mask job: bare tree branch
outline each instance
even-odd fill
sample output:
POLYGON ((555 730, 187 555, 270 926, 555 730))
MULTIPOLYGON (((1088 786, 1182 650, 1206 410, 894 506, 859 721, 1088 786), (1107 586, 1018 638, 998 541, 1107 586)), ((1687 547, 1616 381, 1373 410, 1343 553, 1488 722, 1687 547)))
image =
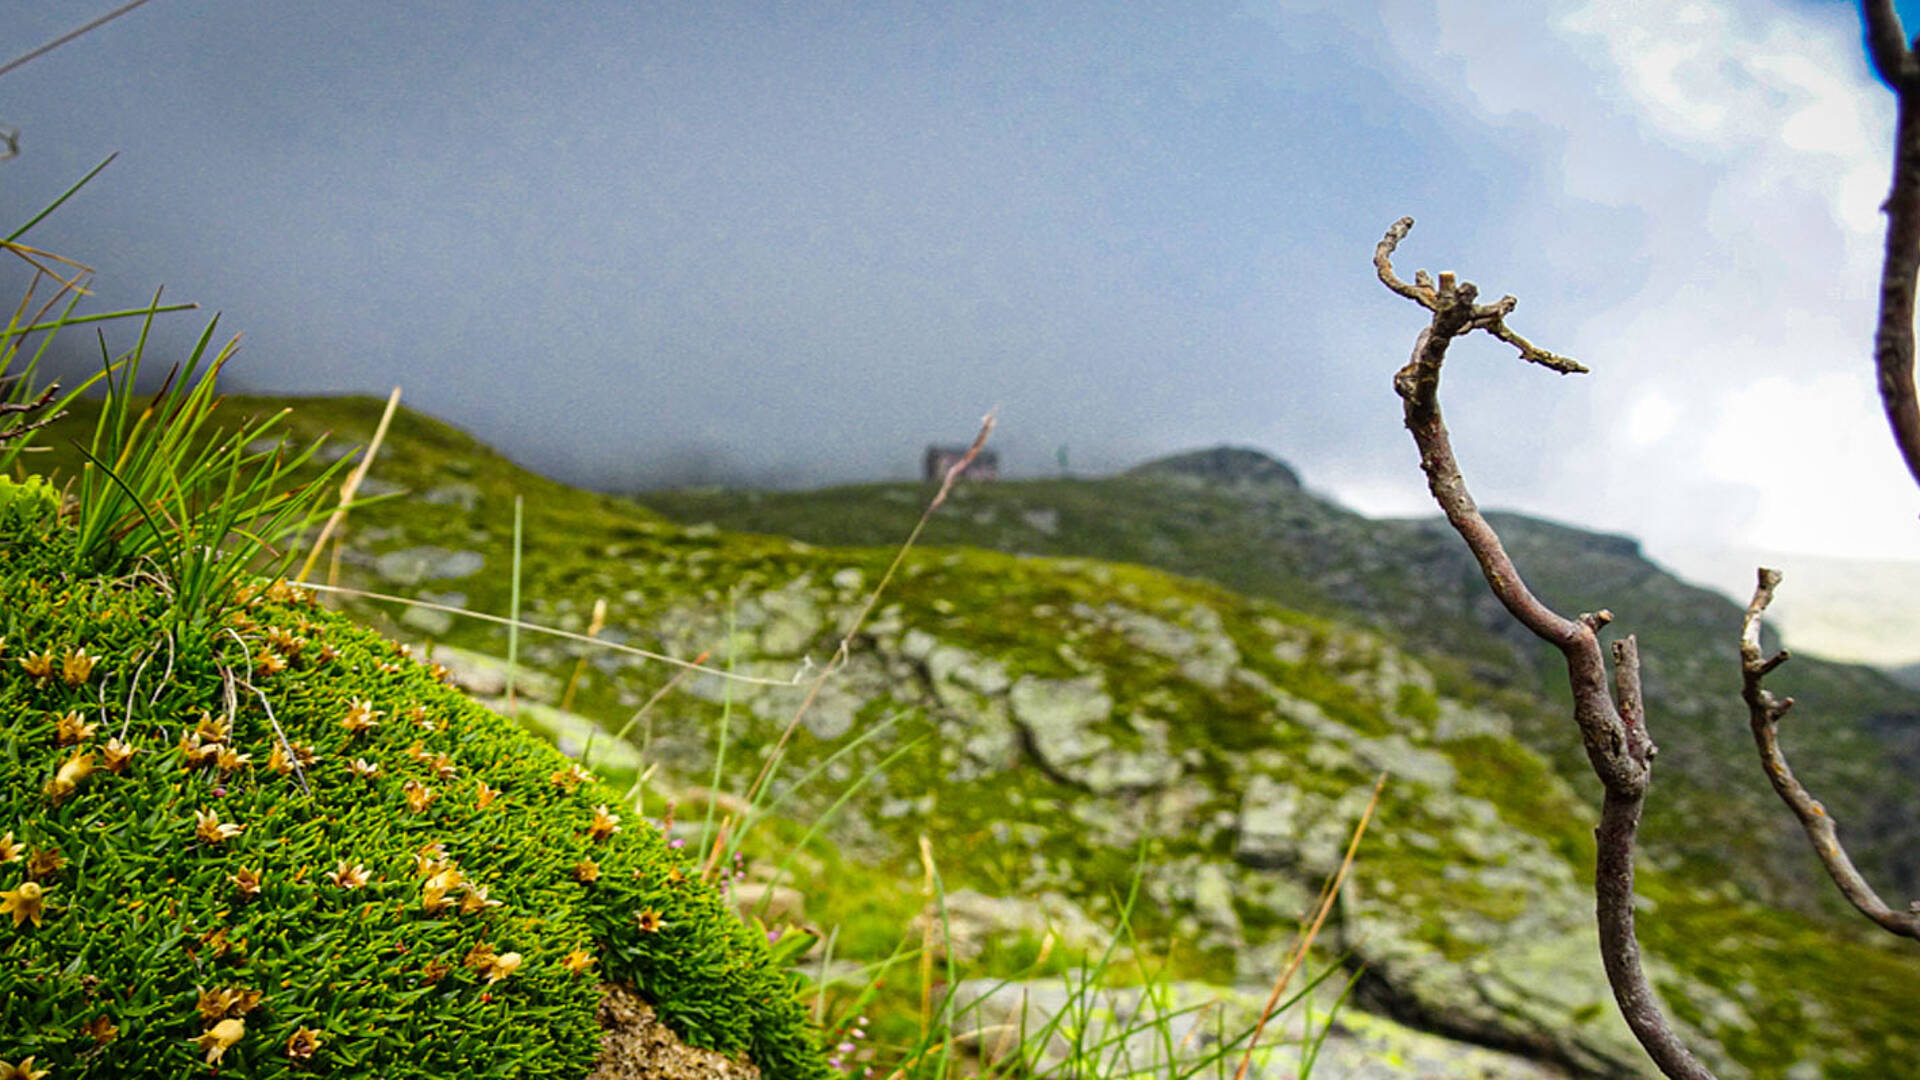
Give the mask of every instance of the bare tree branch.
POLYGON ((1869 50, 1873 62, 1882 79, 1892 86, 1898 87, 1918 73, 1902 25, 1891 0, 1864 0, 1862 7, 1869 50))
POLYGON ((1393 377, 1434 498, 1472 551, 1493 593, 1520 624, 1561 651, 1567 662, 1577 724, 1590 762, 1606 789, 1597 830, 1596 913, 1604 965, 1623 1017, 1661 1071, 1672 1080, 1714 1080, 1713 1075, 1687 1050, 1667 1020, 1641 964, 1634 924, 1634 850, 1655 748, 1646 731, 1636 644, 1631 636, 1614 644, 1615 670, 1611 689, 1597 631, 1612 619, 1605 611, 1568 619, 1543 604, 1528 589, 1494 531, 1479 512, 1460 474, 1438 403, 1439 373, 1451 340, 1480 328, 1515 346, 1523 359, 1566 373, 1586 371, 1580 364, 1539 349, 1505 328, 1504 319, 1517 305, 1512 296, 1490 305, 1476 305, 1477 288, 1443 272, 1436 285, 1421 271, 1411 287, 1394 274, 1390 257, 1414 223, 1404 217, 1389 228, 1375 252, 1374 263, 1382 284, 1433 312, 1430 325, 1418 336, 1410 362, 1393 377))
POLYGON ((1788 764, 1777 738, 1778 722, 1794 704, 1793 698, 1778 699, 1762 685, 1766 675, 1789 659, 1785 650, 1766 657, 1760 644, 1761 618, 1782 578, 1780 571, 1760 568, 1756 588, 1743 619, 1740 651, 1743 675, 1743 698, 1750 709, 1750 726, 1766 775, 1777 793, 1799 819, 1823 865, 1844 896, 1868 918, 1891 933, 1920 940, 1920 902, 1913 903, 1905 914, 1892 910, 1858 872, 1838 837, 1837 827, 1824 805, 1800 784, 1788 764))
POLYGON ((1888 214, 1874 352, 1881 400, 1891 431, 1912 476, 1920 483, 1920 398, 1916 397, 1914 374, 1915 353, 1914 326, 1916 285, 1920 278, 1920 61, 1905 41, 1904 30, 1890 0, 1863 0, 1862 9, 1870 52, 1877 71, 1896 91, 1898 106, 1891 191, 1882 209, 1888 214))

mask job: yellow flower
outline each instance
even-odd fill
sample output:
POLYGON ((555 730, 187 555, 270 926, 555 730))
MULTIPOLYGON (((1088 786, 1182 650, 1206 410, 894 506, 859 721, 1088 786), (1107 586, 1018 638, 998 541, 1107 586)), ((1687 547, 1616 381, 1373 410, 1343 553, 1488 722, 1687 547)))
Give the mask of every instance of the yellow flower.
POLYGON ((117 737, 108 739, 102 750, 103 757, 102 766, 115 775, 123 773, 136 749, 122 742, 117 737))
POLYGON ((220 772, 225 775, 251 765, 251 755, 240 753, 227 746, 222 746, 216 758, 216 764, 220 772))
POLYGON ((221 823, 214 811, 203 809, 196 812, 196 837, 209 843, 220 843, 239 835, 244 831, 244 826, 232 823, 221 823))
POLYGON ((35 1055, 23 1059, 16 1065, 0 1059, 0 1080, 41 1080, 50 1074, 51 1068, 34 1068, 35 1055))
POLYGON ((448 906, 447 894, 459 884, 459 874, 457 870, 449 868, 433 875, 423 884, 422 907, 428 914, 437 914, 448 906))
POLYGON ((265 635, 267 643, 290 658, 297 656, 307 643, 305 638, 298 636, 293 632, 280 627, 272 627, 267 630, 265 635))
POLYGON ((83 646, 68 652, 62 660, 62 680, 70 686, 76 686, 88 681, 98 658, 88 654, 83 646))
POLYGON ((405 752, 408 757, 417 762, 423 764, 430 760, 432 756, 424 747, 423 742, 416 740, 405 752))
POLYGON ((368 780, 375 778, 380 773, 380 766, 376 763, 369 762, 363 758, 357 758, 348 765, 353 774, 357 777, 368 780))
POLYGON ((464 965, 473 970, 484 971, 491 967, 498 957, 492 946, 485 942, 480 942, 473 947, 463 960, 464 965))
POLYGON ((18 662, 28 675, 36 680, 44 681, 52 676, 55 659, 54 654, 50 650, 37 654, 29 654, 20 658, 18 662))
POLYGON ((209 1065, 217 1065, 221 1060, 225 1051, 240 1041, 245 1033, 245 1023, 243 1019, 235 1017, 221 1020, 196 1039, 197 1046, 206 1053, 205 1062, 209 1065))
POLYGON ((76 710, 71 710, 56 720, 56 737, 57 745, 64 746, 84 742, 93 737, 98 728, 98 723, 87 723, 83 715, 76 710))
POLYGON ((203 742, 203 737, 199 731, 184 733, 178 746, 183 758, 182 768, 190 769, 207 764, 217 759, 222 744, 216 741, 211 743, 203 742))
POLYGON ((35 849, 30 852, 27 861, 26 875, 30 879, 38 881, 52 877, 64 867, 66 861, 57 847, 43 849, 35 849))
POLYGON ((429 764, 436 775, 444 781, 451 781, 457 774, 457 767, 450 756, 445 753, 438 753, 433 755, 429 764))
POLYGON ((45 786, 45 793, 56 804, 72 793, 90 776, 94 769, 94 754, 90 751, 82 752, 77 750, 60 766, 55 777, 45 786))
POLYGON ((603 841, 620 830, 618 816, 610 811, 606 805, 603 804, 595 807, 594 817, 588 831, 589 838, 594 841, 603 841))
POLYGON ((279 775, 284 777, 291 774, 298 768, 305 768, 319 760, 318 756, 311 748, 295 743, 291 745, 276 740, 271 750, 267 767, 279 775))
POLYGON ((511 975, 523 962, 523 957, 517 952, 508 952, 493 959, 486 969, 485 980, 488 985, 497 983, 511 975))
POLYGON ((289 1038, 286 1051, 288 1057, 296 1061, 305 1061, 312 1058, 324 1041, 319 1031, 302 1026, 297 1028, 289 1038))
POLYGON ((594 958, 584 950, 574 949, 567 954, 562 963, 570 972, 576 975, 582 974, 595 963, 594 958))
POLYGON ((287 658, 278 652, 271 649, 264 649, 261 653, 255 667, 257 672, 263 675, 275 675, 287 669, 288 663, 287 658))
POLYGON ((342 859, 328 876, 335 885, 345 889, 357 889, 367 885, 371 875, 362 864, 350 864, 342 859))
POLYGON ((229 880, 241 894, 243 898, 249 899, 259 895, 262 889, 262 877, 259 872, 246 868, 241 868, 233 874, 228 876, 229 880))
POLYGON ((586 859, 576 863, 572 868, 572 876, 581 883, 591 883, 596 881, 601 877, 601 872, 597 863, 590 859, 586 859))
POLYGON ((568 768, 556 771, 550 777, 550 781, 556 785, 571 791, 583 783, 592 779, 591 774, 587 772, 577 763, 572 763, 568 768))
POLYGON ((81 1033, 89 1036, 99 1045, 103 1046, 113 1041, 119 1035, 119 1028, 108 1015, 102 1014, 80 1027, 81 1033))
POLYGON ((485 810, 499 797, 502 791, 490 787, 486 782, 480 781, 476 793, 476 800, 478 809, 485 810))
POLYGON ((44 895, 47 890, 35 881, 26 881, 12 891, 0 892, 0 915, 11 914, 16 929, 25 921, 31 920, 36 927, 41 926, 44 912, 44 895))
POLYGON ((22 858, 23 846, 15 842, 13 830, 9 830, 4 835, 0 835, 0 863, 9 863, 18 861, 22 858))
POLYGON ((254 993, 240 988, 216 988, 212 990, 196 987, 197 993, 196 1009, 206 1023, 214 1023, 236 1010, 242 1014, 252 1009, 247 994, 254 993))
POLYGON ((651 933, 658 932, 666 925, 658 911, 652 908, 647 908, 638 913, 637 920, 638 927, 642 932, 651 933))
POLYGON ((421 846, 414 855, 414 869, 416 876, 426 877, 436 873, 451 865, 445 858, 445 848, 443 842, 435 841, 421 846))
POLYGON ((469 884, 459 906, 460 913, 464 915, 474 914, 491 907, 501 906, 501 901, 489 900, 486 887, 469 884))
POLYGON ((431 804, 438 796, 431 788, 410 779, 406 783, 403 790, 406 802, 411 812, 418 814, 426 811, 431 804))
POLYGON ((193 733, 203 740, 213 742, 223 742, 229 739, 231 731, 231 721, 225 717, 216 717, 207 711, 203 711, 193 733))
POLYGON ((382 714, 374 709, 370 700, 356 699, 351 703, 347 715, 339 723, 352 734, 358 734, 378 726, 382 714))

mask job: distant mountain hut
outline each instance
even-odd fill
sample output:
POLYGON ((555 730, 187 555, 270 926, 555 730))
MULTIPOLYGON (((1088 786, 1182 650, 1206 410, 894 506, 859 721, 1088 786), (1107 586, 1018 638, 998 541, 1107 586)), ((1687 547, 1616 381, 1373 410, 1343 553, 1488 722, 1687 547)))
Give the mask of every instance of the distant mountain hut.
MULTIPOLYGON (((943 447, 930 445, 926 450, 924 460, 924 479, 930 482, 941 482, 951 468, 965 457, 967 447, 943 447)), ((979 481, 994 481, 999 477, 996 451, 983 449, 961 474, 960 479, 979 481)))

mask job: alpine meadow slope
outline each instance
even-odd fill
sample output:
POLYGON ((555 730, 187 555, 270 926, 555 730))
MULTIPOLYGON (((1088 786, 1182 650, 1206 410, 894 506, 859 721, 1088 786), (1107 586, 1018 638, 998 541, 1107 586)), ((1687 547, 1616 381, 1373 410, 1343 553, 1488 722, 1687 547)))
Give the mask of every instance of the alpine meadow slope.
MULTIPOLYGON (((1113 923, 1140 865, 1128 949, 1157 958, 1165 975, 1224 988, 1265 986, 1339 855, 1377 772, 1391 777, 1320 957, 1357 975, 1356 1001, 1401 1023, 1587 1077, 1650 1076, 1651 1067, 1611 1009, 1591 929, 1592 814, 1575 771, 1544 747, 1558 730, 1546 665, 1483 619, 1468 590, 1423 598, 1428 620, 1386 614, 1424 594, 1396 567, 1413 544, 1423 565, 1450 565, 1445 536, 1418 522, 1369 522, 1304 493, 1282 468, 1249 460, 1256 476, 1169 465, 1110 480, 962 486, 934 522, 935 548, 915 550, 792 739, 772 790, 777 817, 740 820, 744 880, 795 891, 787 918, 835 940, 838 958, 876 960, 921 934, 922 837, 946 888, 947 952, 983 976, 1030 977, 1113 923), (1521 675, 1494 686, 1479 676, 1518 656, 1521 675), (1112 559, 1167 563, 1184 552, 1188 578, 1112 559), (1212 566, 1242 592, 1195 578, 1212 566)), ((709 495, 691 516, 715 522, 720 498, 763 516, 772 506, 821 523, 810 541, 673 523, 624 499, 571 490, 521 471, 454 429, 403 410, 370 477, 375 489, 407 495, 354 513, 335 564, 340 585, 498 615, 508 611, 515 495, 526 498, 520 593, 523 619, 581 632, 604 600, 602 641, 713 661, 760 684, 693 675, 648 709, 673 672, 627 653, 522 632, 513 710, 618 783, 649 767, 640 804, 690 827, 743 811, 718 791, 746 791, 805 694, 787 681, 801 665, 826 663, 928 493, 912 484, 773 496, 709 495)), ((1722 1076, 1898 1076, 1920 1044, 1920 1022, 1900 1006, 1917 973, 1913 959, 1855 931, 1766 906, 1768 846, 1725 847, 1707 819, 1668 827, 1665 853, 1643 872, 1644 934, 1662 990, 1722 1076)), ((345 595, 348 613, 445 660, 479 692, 497 693, 507 631, 454 613, 345 595)), ((1661 597, 1675 593, 1623 540, 1530 529, 1582 586, 1603 587, 1625 574, 1661 597)), ((367 439, 379 408, 367 398, 293 402, 296 432, 330 428, 350 443, 367 439)), ((1900 793, 1862 721, 1850 790, 1900 793)), ((1705 639, 1704 593, 1695 604, 1638 620, 1705 639)), ((1831 678, 1871 702, 1884 691, 1869 675, 1837 668, 1831 678)), ((278 408, 282 402, 236 399, 236 413, 278 408)), ((725 522, 772 532, 766 516, 725 522)))

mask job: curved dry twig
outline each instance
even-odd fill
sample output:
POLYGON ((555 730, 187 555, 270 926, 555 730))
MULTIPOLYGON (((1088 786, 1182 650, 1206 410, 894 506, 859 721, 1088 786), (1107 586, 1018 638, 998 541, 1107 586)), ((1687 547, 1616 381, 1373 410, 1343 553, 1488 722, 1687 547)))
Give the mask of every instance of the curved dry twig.
POLYGON ((1760 644, 1761 618, 1783 576, 1777 570, 1762 568, 1758 570, 1756 588, 1743 619, 1740 650, 1743 676, 1743 697, 1749 708, 1751 730, 1765 771, 1772 786, 1799 819, 1824 867, 1847 900, 1868 918, 1891 933, 1920 940, 1920 902, 1914 902, 1904 914, 1889 907, 1858 871, 1838 837, 1836 824, 1823 805, 1800 784, 1788 764, 1777 738, 1778 721, 1794 704, 1793 698, 1778 698, 1763 687, 1765 676, 1790 658, 1785 649, 1766 657, 1760 644))
POLYGON ((1661 1071, 1672 1080, 1713 1080, 1713 1074, 1688 1051, 1668 1022, 1643 968, 1634 927, 1634 850, 1655 748, 1646 730, 1635 638, 1613 642, 1614 672, 1611 686, 1597 631, 1612 619, 1606 610, 1565 619, 1535 597, 1524 583, 1493 528, 1479 512, 1460 473, 1438 403, 1439 375, 1450 341, 1480 328, 1515 346, 1523 359, 1566 373, 1585 372, 1584 366, 1536 347, 1505 328, 1504 319, 1518 303, 1510 295, 1491 305, 1477 305, 1477 287, 1442 272, 1436 285, 1423 270, 1410 287, 1393 273, 1390 257, 1414 223, 1404 217, 1387 230, 1373 257, 1382 284, 1433 312, 1431 323, 1418 337, 1411 360, 1394 377, 1395 390, 1403 400, 1406 426, 1414 437, 1431 493, 1472 551, 1493 593, 1520 624, 1561 651, 1568 665, 1576 719, 1589 760, 1606 791, 1597 830, 1596 913, 1604 966, 1623 1017, 1661 1071))
POLYGON ((1910 47, 1891 0, 1864 0, 1862 7, 1870 55, 1879 74, 1896 92, 1898 106, 1891 191, 1883 207, 1887 223, 1874 351, 1880 396, 1892 433, 1910 473, 1920 483, 1920 398, 1916 397, 1914 374, 1915 352, 1914 326, 1916 285, 1920 283, 1920 61, 1910 47))

